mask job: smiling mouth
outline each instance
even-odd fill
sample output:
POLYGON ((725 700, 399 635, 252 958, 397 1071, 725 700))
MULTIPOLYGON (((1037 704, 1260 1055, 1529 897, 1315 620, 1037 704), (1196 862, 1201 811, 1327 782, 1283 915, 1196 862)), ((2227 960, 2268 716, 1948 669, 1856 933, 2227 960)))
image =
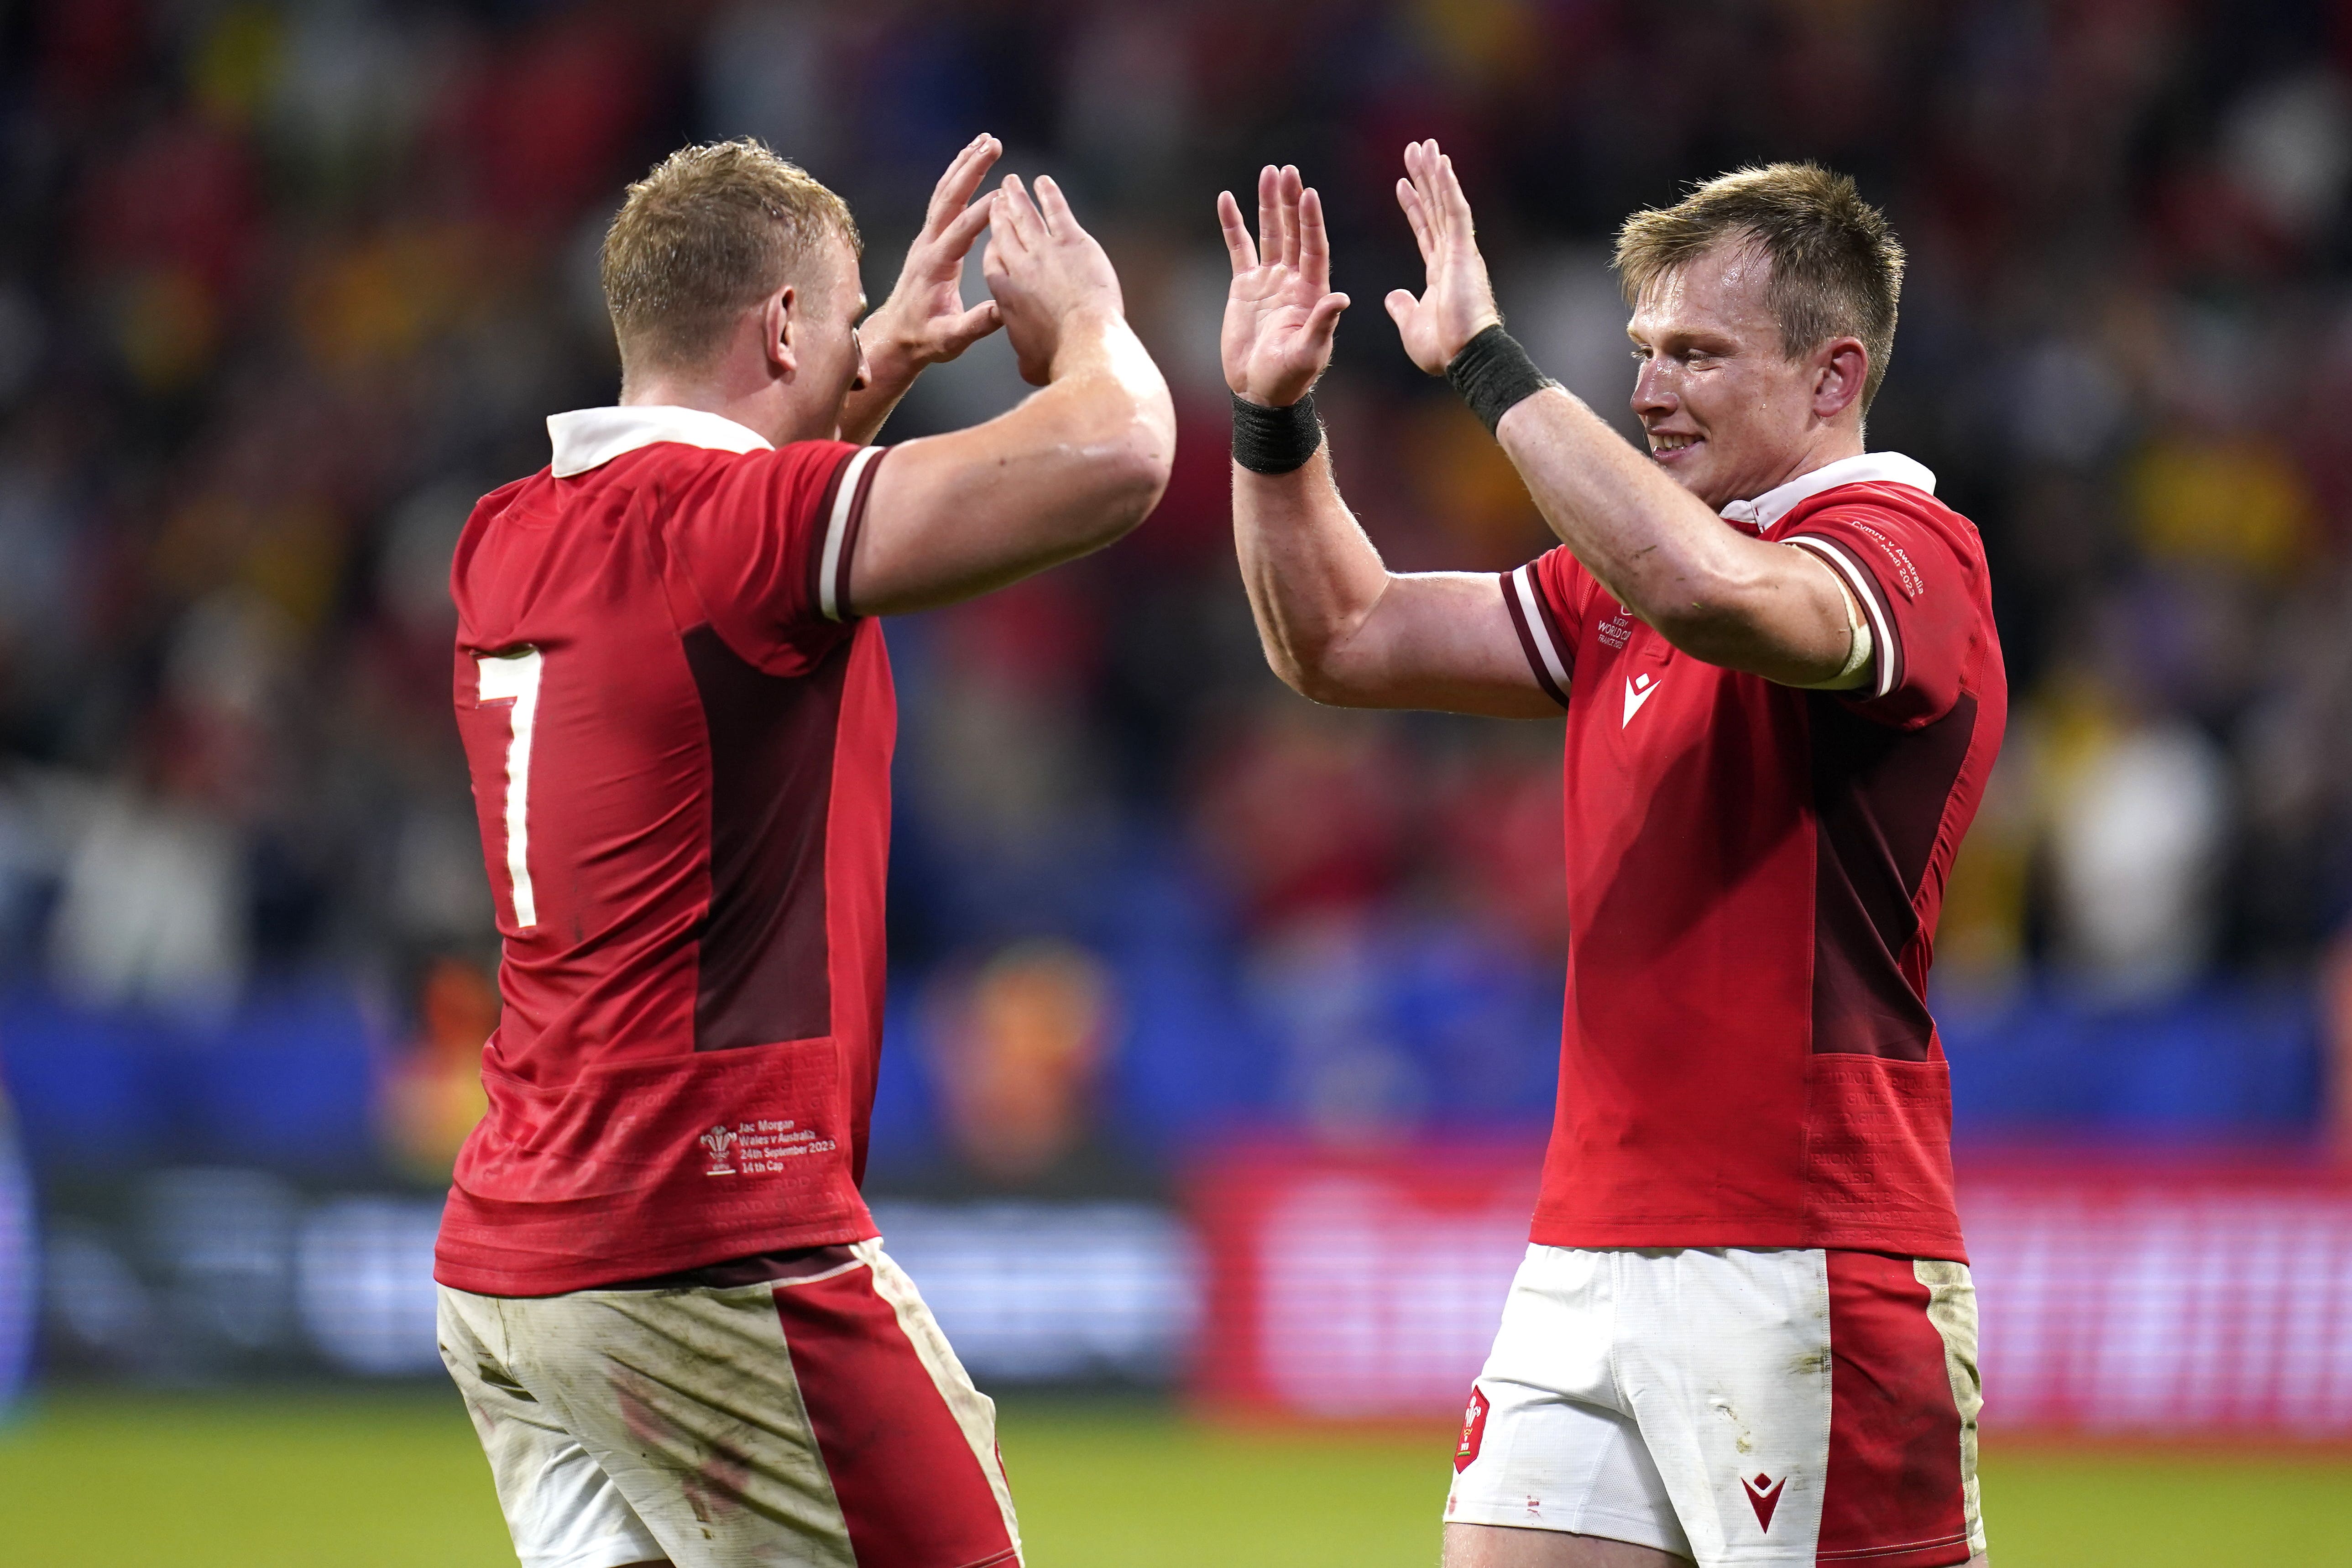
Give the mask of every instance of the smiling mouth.
POLYGON ((1663 462, 1674 460, 1704 443, 1704 437, 1688 435, 1664 435, 1652 434, 1649 438, 1651 454, 1654 459, 1663 462))

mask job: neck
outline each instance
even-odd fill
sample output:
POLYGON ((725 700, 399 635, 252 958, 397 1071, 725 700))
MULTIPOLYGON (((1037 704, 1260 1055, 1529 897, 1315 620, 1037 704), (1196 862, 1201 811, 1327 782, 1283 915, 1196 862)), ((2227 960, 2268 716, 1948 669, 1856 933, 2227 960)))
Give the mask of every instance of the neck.
POLYGON ((689 408, 722 416, 754 431, 774 444, 781 444, 773 400, 763 396, 733 395, 721 384, 703 379, 652 375, 625 376, 619 402, 624 406, 667 406, 689 408))
POLYGON ((1759 495, 1837 461, 1864 455, 1865 449, 1862 429, 1858 423, 1822 426, 1814 432, 1779 476, 1758 491, 1759 495))

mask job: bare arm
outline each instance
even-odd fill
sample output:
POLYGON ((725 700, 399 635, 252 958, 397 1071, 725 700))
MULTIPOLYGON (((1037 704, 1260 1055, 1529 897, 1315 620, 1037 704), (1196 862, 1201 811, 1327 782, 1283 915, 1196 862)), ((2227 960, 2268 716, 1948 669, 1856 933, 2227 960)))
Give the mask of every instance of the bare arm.
MULTIPOLYGON (((1433 709, 1508 717, 1557 717, 1559 708, 1538 687, 1494 576, 1453 574, 1401 575, 1390 573, 1338 493, 1326 447, 1291 473, 1264 474, 1234 465, 1235 536, 1243 575, 1269 664, 1286 683, 1315 700, 1344 706, 1433 709)), ((1287 406, 1306 396, 1328 363, 1345 297, 1328 292, 1328 245, 1318 198, 1292 170, 1268 168, 1260 179, 1260 244, 1254 245, 1230 193, 1220 197, 1220 216, 1235 271, 1220 342, 1228 382, 1236 395, 1265 406, 1287 406)))
MULTIPOLYGON (((1549 525, 1595 577, 1677 647, 1706 661, 1801 687, 1836 678, 1853 646, 1847 592, 1826 564, 1811 553, 1738 533, 1572 395, 1554 387, 1525 399, 1503 416, 1496 435, 1549 525)), ((1409 353, 1426 372, 1441 374, 1474 335, 1500 321, 1475 237, 1471 212, 1451 163, 1432 142, 1409 147, 1398 194, 1428 267, 1428 289, 1420 299, 1399 289, 1386 300, 1409 353)))
POLYGON ((850 605, 865 616, 919 610, 972 596, 1108 544, 1133 528, 1156 504, 1168 480, 1174 443, 1174 410, 1164 380, 1125 321, 1118 280, 1099 246, 1077 223, 1057 186, 1041 177, 1036 205, 1010 176, 992 203, 986 274, 1024 376, 1043 389, 1012 411, 981 426, 896 447, 877 467, 851 568, 850 605))

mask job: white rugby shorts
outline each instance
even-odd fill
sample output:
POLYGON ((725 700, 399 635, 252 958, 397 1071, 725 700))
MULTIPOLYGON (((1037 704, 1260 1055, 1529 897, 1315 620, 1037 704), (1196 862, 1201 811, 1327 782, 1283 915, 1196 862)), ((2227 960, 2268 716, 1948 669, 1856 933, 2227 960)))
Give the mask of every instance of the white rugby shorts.
POLYGON ((1018 1531, 994 1440, 994 1405, 973 1387, 910 1281, 872 1240, 813 1254, 808 1272, 751 1285, 623 1288, 540 1298, 495 1298, 439 1287, 440 1350, 480 1436, 522 1568, 611 1568, 665 1557, 678 1568, 740 1568, 788 1563, 811 1568, 971 1568, 1019 1563, 1018 1531))
POLYGON ((1448 1522, 1560 1531, 1626 1541, 1691 1558, 1700 1564, 1937 1568, 1963 1563, 1985 1546, 1976 1477, 1978 1390, 1976 1298, 1966 1265, 1826 1250, 1587 1250, 1530 1246, 1509 1292, 1493 1350, 1471 1393, 1444 1515, 1448 1522))

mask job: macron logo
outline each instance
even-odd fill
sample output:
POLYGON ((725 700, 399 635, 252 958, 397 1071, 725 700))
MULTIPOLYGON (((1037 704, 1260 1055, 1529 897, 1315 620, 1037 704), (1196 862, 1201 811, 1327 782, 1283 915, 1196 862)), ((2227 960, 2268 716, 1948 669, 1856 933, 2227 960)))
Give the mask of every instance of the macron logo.
POLYGON ((1644 673, 1629 678, 1625 688, 1621 729, 1626 726, 1658 688, 1660 682, 1649 674, 1644 673))
POLYGON ((1760 1472, 1752 1479, 1742 1477, 1742 1484, 1762 1529, 1768 1533, 1786 1478, 1772 1481, 1760 1472))

